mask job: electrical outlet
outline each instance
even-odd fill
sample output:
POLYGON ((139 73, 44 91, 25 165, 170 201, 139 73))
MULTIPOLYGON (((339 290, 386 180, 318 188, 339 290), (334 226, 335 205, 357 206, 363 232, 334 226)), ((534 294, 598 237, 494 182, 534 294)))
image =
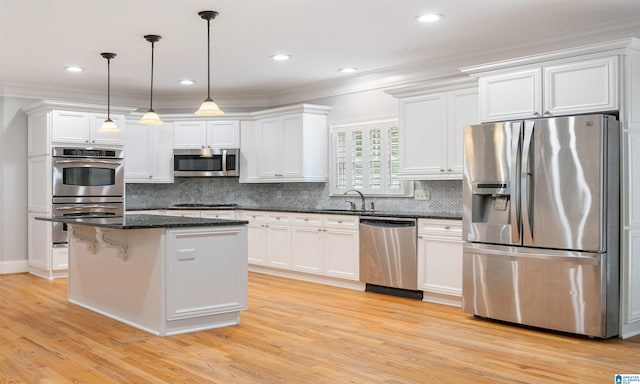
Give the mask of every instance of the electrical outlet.
POLYGON ((416 190, 415 193, 414 199, 417 200, 424 200, 422 201, 430 200, 430 191, 428 190, 416 190))
POLYGON ((276 193, 276 197, 278 198, 282 198, 282 193, 281 191, 277 191, 276 193))
POLYGON ((303 191, 302 193, 302 197, 305 198, 309 198, 309 192, 307 191, 303 191))

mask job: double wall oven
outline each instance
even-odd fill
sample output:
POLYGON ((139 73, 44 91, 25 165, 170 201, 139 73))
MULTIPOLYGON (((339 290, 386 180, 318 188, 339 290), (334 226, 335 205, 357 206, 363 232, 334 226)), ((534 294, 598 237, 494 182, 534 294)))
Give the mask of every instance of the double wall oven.
MULTIPOLYGON (((53 216, 84 217, 89 216, 93 217, 120 216, 124 215, 124 180, 123 151, 119 149, 54 147, 52 154, 52 212, 53 216)), ((53 223, 52 239, 54 247, 67 246, 68 242, 67 225, 60 223, 53 223)))

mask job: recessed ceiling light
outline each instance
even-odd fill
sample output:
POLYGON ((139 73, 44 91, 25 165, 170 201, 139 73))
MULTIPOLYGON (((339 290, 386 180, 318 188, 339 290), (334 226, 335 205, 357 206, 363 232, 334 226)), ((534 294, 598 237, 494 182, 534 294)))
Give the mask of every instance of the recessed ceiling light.
POLYGON ((436 14, 423 14, 425 15, 418 16, 416 19, 420 22, 427 23, 439 21, 442 17, 442 15, 436 14))
POLYGON ((65 67, 65 70, 69 72, 82 72, 83 70, 83 68, 78 66, 67 66, 69 67, 65 67))
POLYGON ((183 79, 184 80, 179 80, 178 83, 182 85, 193 85, 195 82, 193 80, 183 79))
POLYGON ((278 61, 284 61, 289 60, 291 56, 286 54, 276 54, 271 56, 272 59, 278 61))
POLYGON ((343 73, 352 73, 358 70, 354 67, 343 67, 345 68, 340 68, 339 71, 343 73))

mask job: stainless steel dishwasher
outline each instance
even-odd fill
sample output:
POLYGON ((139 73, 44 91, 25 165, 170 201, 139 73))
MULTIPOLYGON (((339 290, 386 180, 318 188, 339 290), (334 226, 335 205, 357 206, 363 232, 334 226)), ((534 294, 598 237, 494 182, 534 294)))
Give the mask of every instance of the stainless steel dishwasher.
POLYGON ((371 291, 407 297, 422 299, 422 291, 417 291, 417 248, 416 219, 381 217, 362 217, 359 224, 360 266, 360 281, 366 283, 366 290, 371 291))

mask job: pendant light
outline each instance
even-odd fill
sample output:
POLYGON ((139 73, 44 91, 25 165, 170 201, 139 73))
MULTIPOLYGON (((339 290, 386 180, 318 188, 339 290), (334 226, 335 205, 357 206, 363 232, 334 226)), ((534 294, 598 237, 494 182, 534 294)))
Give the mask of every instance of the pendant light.
POLYGON ((153 85, 154 71, 153 73, 154 65, 154 44, 162 38, 158 35, 145 35, 144 37, 147 41, 151 43, 151 75, 150 98, 150 107, 149 109, 138 122, 145 125, 160 125, 164 123, 159 117, 157 113, 153 110, 153 85))
POLYGON ((114 53, 101 53, 101 56, 107 60, 108 72, 108 80, 107 84, 108 96, 107 110, 108 114, 107 113, 107 118, 102 125, 98 130, 100 133, 107 132, 111 133, 120 132, 120 130, 114 122, 110 118, 110 61, 117 55, 114 53))
POLYGON ((219 13, 215 11, 202 11, 197 13, 201 18, 207 20, 207 46, 208 66, 207 70, 208 76, 208 92, 207 97, 201 105, 199 109, 195 113, 196 115, 203 116, 219 116, 225 113, 221 110, 211 97, 210 88, 210 55, 210 21, 215 18, 219 13))

